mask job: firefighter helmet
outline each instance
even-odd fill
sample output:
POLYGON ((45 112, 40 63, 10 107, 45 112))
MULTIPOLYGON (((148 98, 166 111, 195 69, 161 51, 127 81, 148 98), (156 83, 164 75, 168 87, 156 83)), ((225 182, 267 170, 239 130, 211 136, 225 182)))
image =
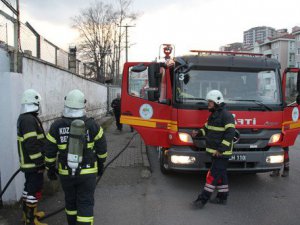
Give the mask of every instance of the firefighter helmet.
POLYGON ((79 90, 77 89, 75 89, 71 91, 65 96, 64 109, 63 115, 64 117, 73 118, 79 118, 85 116, 86 112, 85 111, 85 104, 86 102, 84 94, 79 90))
POLYGON ((38 112, 40 108, 41 96, 38 92, 33 89, 27 89, 23 94, 22 96, 21 103, 22 104, 21 109, 21 113, 36 112, 38 112))
POLYGON ((76 109, 81 109, 85 108, 85 104, 86 102, 84 94, 79 90, 77 89, 73 89, 75 90, 70 91, 65 98, 65 106, 69 108, 76 109))
POLYGON ((206 96, 206 100, 208 101, 212 101, 219 105, 220 104, 224 102, 224 99, 222 93, 218 90, 212 90, 208 92, 206 96))

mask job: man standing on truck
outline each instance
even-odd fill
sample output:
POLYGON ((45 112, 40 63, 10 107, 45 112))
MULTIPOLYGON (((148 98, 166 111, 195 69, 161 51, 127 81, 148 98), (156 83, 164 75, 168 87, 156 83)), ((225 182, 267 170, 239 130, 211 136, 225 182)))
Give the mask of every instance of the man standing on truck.
POLYGON ((210 198, 216 187, 218 192, 216 198, 210 201, 212 203, 226 205, 229 189, 228 184, 227 171, 228 161, 231 155, 232 155, 233 141, 235 134, 235 128, 234 119, 231 113, 226 110, 223 96, 221 92, 217 90, 212 90, 207 93, 206 99, 208 102, 208 109, 211 113, 205 126, 198 131, 193 130, 192 136, 206 136, 206 152, 210 154, 212 162, 211 167, 207 174, 206 183, 202 192, 193 203, 194 208, 203 208, 210 198))

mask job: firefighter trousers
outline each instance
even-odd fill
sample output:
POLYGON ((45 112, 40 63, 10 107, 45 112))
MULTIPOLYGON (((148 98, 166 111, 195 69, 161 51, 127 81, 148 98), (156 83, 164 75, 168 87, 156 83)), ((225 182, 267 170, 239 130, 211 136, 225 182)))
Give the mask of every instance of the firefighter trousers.
POLYGON ((96 186, 96 174, 88 174, 84 175, 72 176, 68 176, 60 175, 60 179, 65 196, 65 209, 67 217, 68 225, 92 225, 94 220, 93 214, 94 200, 94 194, 96 186))
POLYGON ((120 122, 120 120, 121 112, 119 111, 114 110, 114 112, 116 123, 117 129, 121 131, 123 126, 120 122))
POLYGON ((289 147, 285 147, 283 148, 284 150, 284 170, 289 171, 289 147))
POLYGON ((25 179, 23 195, 23 200, 27 199, 28 196, 32 196, 28 199, 32 199, 33 196, 36 201, 35 204, 41 197, 41 191, 43 187, 43 172, 39 172, 35 171, 33 172, 25 172, 25 179))
POLYGON ((34 213, 33 214, 33 209, 37 210, 37 206, 39 199, 40 201, 43 185, 43 172, 31 171, 33 172, 25 172, 25 178, 24 189, 22 194, 23 210, 23 217, 24 221, 28 221, 31 223, 33 222, 36 216, 36 212, 34 213))
POLYGON ((227 173, 228 159, 229 158, 217 157, 212 157, 212 164, 210 169, 207 174, 206 178, 206 182, 204 188, 202 192, 199 196, 199 198, 205 205, 210 198, 212 193, 217 189, 218 192, 216 197, 222 200, 227 200, 229 190, 227 173))

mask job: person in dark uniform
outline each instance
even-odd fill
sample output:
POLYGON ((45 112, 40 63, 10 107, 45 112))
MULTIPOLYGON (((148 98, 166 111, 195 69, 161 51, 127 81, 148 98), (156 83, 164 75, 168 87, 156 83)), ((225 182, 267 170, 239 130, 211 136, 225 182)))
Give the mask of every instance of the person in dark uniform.
POLYGON ((32 89, 28 89, 23 94, 21 102, 21 113, 17 122, 17 135, 19 159, 21 171, 25 173, 25 183, 22 197, 23 205, 23 219, 26 225, 47 225, 44 223, 40 223, 39 219, 45 215, 43 211, 37 212, 37 206, 41 197, 41 193, 43 185, 43 174, 45 166, 44 163, 44 152, 45 136, 41 121, 38 117, 40 109, 41 96, 38 92, 32 89))
POLYGON ((205 204, 209 201, 212 193, 217 189, 218 192, 216 198, 211 200, 210 203, 222 204, 226 204, 229 190, 227 174, 227 169, 229 157, 232 155, 233 141, 235 134, 235 125, 233 115, 225 109, 225 105, 223 96, 221 92, 217 90, 212 90, 207 93, 206 99, 208 102, 208 108, 211 113, 205 126, 198 131, 193 130, 192 136, 206 136, 206 152, 211 155, 212 164, 210 169, 207 174, 206 183, 202 192, 192 204, 196 208, 203 208, 205 204))
POLYGON ((113 109, 113 110, 115 117, 117 129, 120 131, 122 131, 123 126, 120 122, 121 110, 121 97, 120 93, 118 93, 116 98, 112 101, 111 106, 113 109))
POLYGON ((47 142, 45 148, 45 157, 47 173, 50 180, 55 180, 57 171, 56 164, 58 158, 58 172, 63 190, 65 194, 65 210, 67 217, 68 225, 90 225, 94 224, 93 208, 94 206, 94 194, 96 186, 96 176, 102 176, 103 170, 103 165, 107 156, 107 146, 105 136, 102 127, 99 127, 93 118, 86 117, 85 106, 86 101, 83 93, 76 89, 69 92, 65 98, 65 103, 63 117, 57 120, 51 126, 47 138, 47 142), (82 129, 83 135, 77 135, 72 132, 73 128, 77 132, 79 128, 74 126, 78 121, 85 125, 82 129), (81 153, 77 155, 72 151, 75 149, 81 149, 81 153), (77 165, 73 160, 78 160, 77 165))

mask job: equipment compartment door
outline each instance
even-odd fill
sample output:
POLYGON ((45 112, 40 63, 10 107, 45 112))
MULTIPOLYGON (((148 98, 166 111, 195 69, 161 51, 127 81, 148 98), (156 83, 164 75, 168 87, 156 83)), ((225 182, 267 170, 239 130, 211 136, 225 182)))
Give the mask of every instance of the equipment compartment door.
POLYGON ((300 116, 299 112, 300 108, 299 105, 300 97, 299 93, 300 93, 300 68, 288 68, 284 71, 282 80, 283 86, 283 94, 285 105, 286 105, 284 110, 282 131, 284 135, 283 142, 284 147, 293 145, 298 134, 300 130, 300 116))
POLYGON ((133 126, 142 137, 146 145, 169 147, 169 132, 177 132, 177 121, 172 119, 172 105, 171 107, 172 91, 169 69, 164 67, 161 63, 126 63, 124 67, 122 85, 121 110, 121 123, 127 124, 133 126))

